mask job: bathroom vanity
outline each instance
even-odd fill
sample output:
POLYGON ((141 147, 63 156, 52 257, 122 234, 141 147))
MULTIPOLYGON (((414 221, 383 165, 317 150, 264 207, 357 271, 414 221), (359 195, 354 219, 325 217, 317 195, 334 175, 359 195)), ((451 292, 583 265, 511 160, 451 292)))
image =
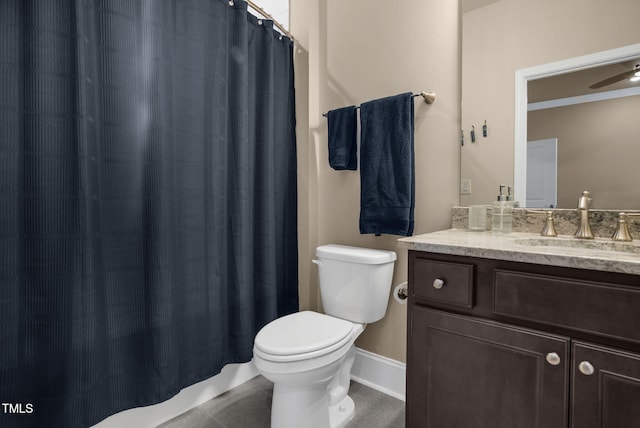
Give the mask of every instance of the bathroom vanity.
POLYGON ((409 249, 407 388, 407 427, 452 428, 485 427, 497 428, 528 427, 623 428, 640 427, 640 245, 636 242, 611 245, 603 240, 576 243, 574 238, 541 238, 538 234, 516 233, 505 235, 452 229, 400 240, 401 245, 409 249))

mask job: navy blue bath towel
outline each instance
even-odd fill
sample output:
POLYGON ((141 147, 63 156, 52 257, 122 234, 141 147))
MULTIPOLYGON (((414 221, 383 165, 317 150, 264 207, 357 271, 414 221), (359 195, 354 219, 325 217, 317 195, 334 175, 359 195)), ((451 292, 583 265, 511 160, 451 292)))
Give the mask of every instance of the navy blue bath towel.
POLYGON ((355 105, 343 108, 332 110, 327 113, 328 125, 328 135, 329 163, 332 168, 336 170, 357 170, 357 115, 355 105))
POLYGON ((406 93, 367 102, 361 105, 361 140, 360 155, 361 195, 360 234, 388 234, 404 236, 412 236, 414 226, 415 185, 414 164, 414 106, 412 93, 406 93))

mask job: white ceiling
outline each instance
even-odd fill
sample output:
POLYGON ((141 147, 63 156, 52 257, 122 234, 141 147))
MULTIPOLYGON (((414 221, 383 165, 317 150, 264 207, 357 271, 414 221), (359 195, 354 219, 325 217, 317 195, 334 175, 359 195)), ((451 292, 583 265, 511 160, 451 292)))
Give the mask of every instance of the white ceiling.
MULTIPOLYGON (((251 0, 260 7, 266 12, 273 16, 275 20, 288 30, 289 28, 289 0, 251 0)), ((258 15, 251 8, 247 9, 253 14, 258 15)))
POLYGON ((640 64, 640 58, 615 64, 601 66, 541 79, 529 81, 528 86, 528 98, 529 102, 536 102, 548 100, 596 93, 629 88, 640 86, 640 82, 630 82, 628 78, 622 80, 616 83, 611 84, 598 89, 590 89, 589 86, 602 80, 633 69, 636 64, 640 64))

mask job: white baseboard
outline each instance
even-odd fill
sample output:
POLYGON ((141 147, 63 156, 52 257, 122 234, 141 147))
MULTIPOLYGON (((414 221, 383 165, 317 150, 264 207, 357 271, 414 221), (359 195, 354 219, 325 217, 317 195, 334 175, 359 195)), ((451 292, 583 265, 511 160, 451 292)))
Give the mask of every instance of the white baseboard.
POLYGON ((173 418, 235 387, 253 378, 259 374, 253 362, 226 365, 218 375, 185 388, 169 400, 153 405, 126 410, 113 415, 96 424, 91 428, 116 428, 129 427, 152 428, 173 418))
POLYGON ((359 383, 398 399, 405 401, 406 376, 406 364, 397 361, 356 347, 356 355, 351 374, 351 378, 359 383))

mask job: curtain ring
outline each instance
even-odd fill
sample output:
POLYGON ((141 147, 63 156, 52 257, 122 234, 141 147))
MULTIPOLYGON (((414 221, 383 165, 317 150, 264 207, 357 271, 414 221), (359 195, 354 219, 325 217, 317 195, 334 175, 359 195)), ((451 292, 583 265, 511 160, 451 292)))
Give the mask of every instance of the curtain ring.
POLYGON ((229 0, 229 3, 228 1, 229 6, 234 6, 234 2, 233 0, 229 0))
POLYGON ((262 19, 258 19, 257 23, 258 21, 258 25, 262 25, 262 19))

